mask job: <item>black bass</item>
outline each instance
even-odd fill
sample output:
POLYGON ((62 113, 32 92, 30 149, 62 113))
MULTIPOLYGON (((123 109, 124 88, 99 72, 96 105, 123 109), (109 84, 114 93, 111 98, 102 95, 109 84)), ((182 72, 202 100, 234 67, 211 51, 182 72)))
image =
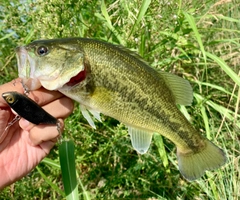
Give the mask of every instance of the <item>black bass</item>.
POLYGON ((227 161, 224 152, 195 130, 188 121, 178 109, 175 104, 190 105, 193 97, 192 93, 192 89, 189 82, 175 75, 164 72, 158 72, 146 64, 139 56, 128 50, 108 43, 86 38, 69 38, 63 39, 42 40, 35 41, 25 46, 17 48, 17 55, 19 76, 25 81, 31 83, 30 90, 36 89, 41 86, 49 90, 57 90, 80 103, 81 108, 84 116, 93 127, 95 127, 94 123, 88 111, 100 120, 100 113, 114 118, 127 125, 133 147, 141 154, 145 153, 149 148, 152 138, 153 133, 161 134, 171 140, 177 147, 177 153, 179 169, 183 176, 189 180, 194 180, 202 176, 205 170, 210 170, 215 169, 221 166, 227 161))

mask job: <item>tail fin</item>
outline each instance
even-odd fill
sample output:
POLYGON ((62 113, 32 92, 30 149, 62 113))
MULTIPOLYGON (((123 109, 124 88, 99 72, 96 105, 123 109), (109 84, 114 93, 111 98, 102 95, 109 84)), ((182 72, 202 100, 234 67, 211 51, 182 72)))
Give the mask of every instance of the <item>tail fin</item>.
POLYGON ((205 148, 201 151, 196 153, 190 153, 186 154, 182 153, 179 151, 177 152, 179 169, 181 173, 187 180, 192 181, 199 178, 204 174, 205 170, 212 170, 218 168, 223 165, 226 161, 226 157, 225 154, 222 149, 221 149, 209 141, 207 139, 205 148))

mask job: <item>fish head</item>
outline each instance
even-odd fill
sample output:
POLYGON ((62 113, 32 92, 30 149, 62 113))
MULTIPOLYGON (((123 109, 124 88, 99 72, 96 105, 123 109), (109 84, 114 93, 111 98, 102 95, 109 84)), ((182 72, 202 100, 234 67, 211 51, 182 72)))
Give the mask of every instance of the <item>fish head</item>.
POLYGON ((27 87, 31 87, 27 89, 33 90, 39 88, 41 85, 45 88, 49 90, 57 90, 61 88, 66 84, 70 82, 79 80, 83 78, 81 72, 85 71, 84 66, 84 53, 81 49, 79 45, 74 40, 60 39, 54 39, 50 40, 41 40, 35 41, 25 46, 17 47, 16 50, 18 66, 19 77, 23 79, 23 83, 32 82, 27 87))

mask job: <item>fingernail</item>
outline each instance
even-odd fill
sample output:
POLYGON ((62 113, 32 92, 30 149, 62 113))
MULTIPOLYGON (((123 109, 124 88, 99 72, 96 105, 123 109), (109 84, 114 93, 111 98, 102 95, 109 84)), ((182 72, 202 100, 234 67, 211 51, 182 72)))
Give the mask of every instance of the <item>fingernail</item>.
POLYGON ((30 122, 23 118, 22 118, 19 123, 20 123, 21 128, 24 129, 25 129, 29 126, 30 122))

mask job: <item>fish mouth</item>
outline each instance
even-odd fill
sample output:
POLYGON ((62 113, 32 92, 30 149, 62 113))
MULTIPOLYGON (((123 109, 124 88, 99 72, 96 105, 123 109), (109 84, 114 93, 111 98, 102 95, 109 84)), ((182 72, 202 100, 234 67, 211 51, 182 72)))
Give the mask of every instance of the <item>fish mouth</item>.
POLYGON ((24 78, 34 78, 34 74, 33 73, 35 70, 35 62, 28 53, 26 49, 23 47, 17 47, 16 50, 17 57, 18 71, 19 77, 24 78))
POLYGON ((85 70, 81 70, 77 75, 70 78, 70 80, 64 85, 70 86, 74 86, 79 83, 83 81, 84 80, 85 80, 87 74, 86 72, 86 68, 83 69, 85 70))
POLYGON ((26 86, 27 89, 31 90, 35 90, 41 87, 41 82, 40 84, 39 80, 34 77, 35 66, 35 62, 33 58, 31 58, 27 51, 25 47, 21 46, 19 47, 17 47, 15 51, 16 51, 17 58, 18 72, 18 76, 23 79, 22 80, 23 85, 26 86))
MULTIPOLYGON (((27 74, 23 72, 25 70, 26 73, 25 67, 27 63, 26 64, 27 60, 27 51, 22 47, 17 47, 16 50, 17 59, 18 71, 19 75, 22 76, 26 77, 27 74)), ((27 67, 29 67, 28 65, 27 67)))

